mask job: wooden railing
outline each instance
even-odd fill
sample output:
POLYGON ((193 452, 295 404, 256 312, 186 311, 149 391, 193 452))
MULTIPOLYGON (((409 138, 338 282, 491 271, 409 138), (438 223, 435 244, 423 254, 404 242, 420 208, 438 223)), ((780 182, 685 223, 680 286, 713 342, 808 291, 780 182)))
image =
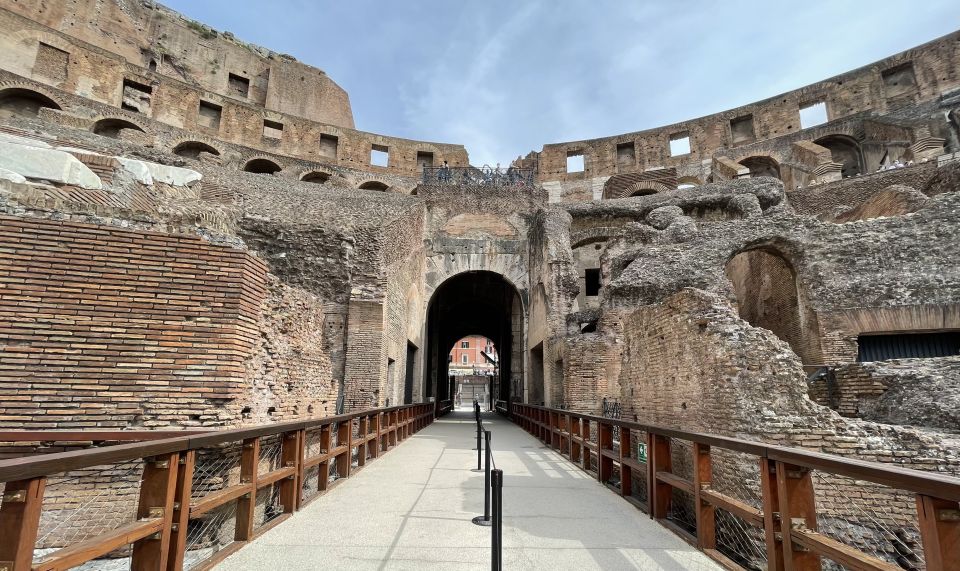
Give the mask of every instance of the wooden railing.
POLYGON ((765 568, 776 571, 820 571, 823 558, 851 570, 888 571, 907 569, 960 570, 960 478, 804 450, 679 430, 511 402, 512 420, 609 486, 728 569, 765 568), (684 519, 684 507, 694 513, 684 519), (913 548, 913 541, 922 543, 922 548, 913 548))
POLYGON ((436 407, 431 403, 370 410, 331 417, 229 430, 0 461, 0 482, 4 490, 0 504, 0 571, 68 569, 98 558, 130 558, 131 570, 206 569, 289 517, 292 513, 433 421, 436 407), (126 500, 132 506, 129 518, 118 517, 126 500), (38 533, 43 528, 43 543, 38 545, 38 533))

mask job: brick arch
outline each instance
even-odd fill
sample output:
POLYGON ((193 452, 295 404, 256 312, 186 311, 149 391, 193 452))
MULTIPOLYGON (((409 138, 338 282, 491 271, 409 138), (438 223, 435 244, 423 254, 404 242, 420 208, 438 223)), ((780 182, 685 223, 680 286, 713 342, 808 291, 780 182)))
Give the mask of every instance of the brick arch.
POLYGON ((757 176, 772 176, 782 181, 782 176, 780 167, 781 161, 770 154, 752 154, 736 160, 737 163, 749 169, 751 178, 757 176))
POLYGON ((651 181, 639 181, 629 186, 621 197, 630 197, 643 196, 673 190, 675 190, 662 183, 651 181))
POLYGON ((605 226, 590 228, 570 235, 571 249, 575 249, 592 243, 611 240, 620 237, 624 231, 620 228, 616 227, 605 226))
POLYGON ((686 176, 678 178, 677 183, 678 189, 682 185, 687 184, 695 186, 700 186, 703 184, 699 178, 694 176, 686 176))
POLYGON ((798 273, 794 262, 797 258, 790 253, 796 250, 793 244, 777 241, 767 241, 747 245, 731 253, 724 267, 724 273, 731 283, 740 317, 752 325, 770 330, 779 338, 787 343, 800 358, 804 365, 821 365, 823 360, 818 319, 810 304, 807 290, 798 273))
POLYGON ((188 139, 180 142, 171 148, 171 152, 176 155, 191 158, 199 158, 199 152, 206 152, 214 155, 218 157, 222 156, 221 150, 215 146, 203 141, 188 139))
POLYGON ((335 176, 334 173, 324 169, 320 169, 312 168, 304 171, 298 178, 301 181, 321 184, 326 182, 335 176))
POLYGON ((37 110, 44 107, 62 110, 65 106, 62 100, 52 92, 52 91, 36 85, 24 82, 4 82, 0 84, 0 106, 4 100, 8 100, 16 98, 30 100, 37 102, 37 110))
POLYGON ((124 116, 106 116, 95 121, 91 124, 90 129, 94 134, 115 138, 122 129, 132 129, 145 133, 146 131, 142 125, 124 116))
POLYGON ((276 170, 272 170, 269 174, 281 173, 284 167, 282 163, 271 156, 265 155, 256 155, 247 158, 244 162, 241 170, 248 172, 265 172, 259 169, 276 167, 276 170), (248 170, 252 168, 259 170, 248 170), (272 166, 268 166, 269 162, 272 166))
POLYGON ((218 156, 224 156, 225 150, 221 142, 208 137, 200 136, 196 134, 191 134, 188 136, 182 136, 173 140, 170 145, 170 152, 175 152, 179 147, 187 145, 196 145, 209 147, 215 150, 218 156))
POLYGON ((363 182, 358 185, 357 188, 365 190, 386 191, 390 188, 389 184, 381 180, 375 179, 370 179, 363 182))

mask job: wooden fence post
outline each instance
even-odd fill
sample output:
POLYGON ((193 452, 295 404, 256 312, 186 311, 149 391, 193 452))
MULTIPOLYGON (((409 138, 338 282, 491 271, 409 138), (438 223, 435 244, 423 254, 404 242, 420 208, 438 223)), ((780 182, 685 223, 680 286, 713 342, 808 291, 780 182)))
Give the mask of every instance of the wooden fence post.
POLYGON ((134 542, 131 561, 131 571, 166 570, 173 519, 173 509, 179 463, 179 454, 172 453, 145 460, 141 481, 137 514, 138 519, 159 518, 163 521, 160 532, 134 542))
POLYGON ((631 433, 629 428, 621 427, 620 432, 620 443, 619 450, 620 468, 621 490, 621 496, 626 497, 632 496, 633 490, 633 469, 624 463, 624 459, 630 460, 632 451, 631 438, 631 433))
POLYGON ((174 495, 173 518, 167 566, 167 571, 181 571, 183 567, 183 562, 186 546, 188 530, 190 501, 192 492, 192 481, 196 458, 196 450, 189 450, 180 454, 177 472, 177 482, 174 495))
POLYGON ((957 568, 953 566, 960 564, 960 503, 918 494, 916 498, 919 528, 922 536, 926 567, 927 571, 946 571, 957 568))
POLYGON ((0 510, 0 571, 29 571, 32 566, 34 548, 36 543, 46 481, 45 476, 26 480, 6 482, 0 510))
POLYGON ((591 461, 592 453, 589 444, 591 433, 591 421, 587 419, 584 419, 581 425, 581 431, 584 444, 581 452, 582 458, 582 468, 587 471, 589 471, 591 467, 591 461))
MULTIPOLYGON (((328 459, 320 463, 318 467, 318 490, 323 491, 327 490, 329 484, 330 466, 331 461, 328 457, 328 459)), ((320 440, 321 454, 329 454, 331 449, 331 424, 326 424, 321 427, 320 440)))
POLYGON ((716 534, 715 507, 701 498, 701 492, 710 487, 712 480, 712 462, 710 446, 693 442, 693 471, 696 518, 697 538, 699 549, 716 549, 716 534))
POLYGON ((581 443, 575 439, 582 436, 581 426, 582 420, 579 418, 572 419, 571 430, 570 457, 571 462, 576 463, 581 463, 581 443))
POLYGON ((782 532, 776 471, 776 462, 761 456, 759 460, 760 467, 759 471, 762 499, 762 509, 764 520, 764 532, 769 571, 784 571, 784 556, 782 538, 782 532))
POLYGON ((285 468, 294 468, 294 474, 280 481, 279 486, 279 500, 283 507, 283 513, 292 513, 298 509, 300 496, 300 471, 302 466, 301 453, 302 430, 292 431, 281 434, 281 451, 280 456, 281 466, 285 468))
POLYGON ((248 541, 252 539, 253 535, 257 488, 257 480, 260 457, 260 441, 258 437, 243 440, 240 465, 240 483, 250 486, 247 494, 237 499, 237 506, 235 536, 235 541, 248 541))
POLYGON ((612 476, 613 464, 613 460, 603 453, 608 450, 612 450, 612 425, 600 422, 599 427, 598 450, 598 478, 600 482, 606 484, 612 476))
POLYGON ((805 528, 815 532, 817 528, 814 493, 811 470, 805 468, 777 461, 776 466, 776 474, 779 505, 781 517, 782 542, 784 557, 784 571, 821 571, 821 562, 818 554, 792 542, 791 529, 805 528))
POLYGON ((664 519, 668 516, 672 499, 672 488, 669 484, 661 482, 657 479, 657 472, 672 473, 671 441, 669 437, 656 434, 652 434, 652 441, 649 450, 651 471, 650 476, 652 492, 650 498, 651 514, 656 519, 664 519))

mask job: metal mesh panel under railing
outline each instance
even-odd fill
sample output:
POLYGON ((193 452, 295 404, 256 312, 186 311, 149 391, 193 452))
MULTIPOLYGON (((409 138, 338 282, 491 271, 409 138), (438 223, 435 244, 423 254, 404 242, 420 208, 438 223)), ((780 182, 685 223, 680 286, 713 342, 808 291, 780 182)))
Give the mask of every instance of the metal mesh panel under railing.
MULTIPOLYGON (((762 492, 760 482, 760 468, 759 459, 751 454, 716 448, 711 448, 712 469, 710 489, 759 510, 762 509, 762 492)), ((750 524, 734 514, 718 509, 716 513, 716 542, 718 551, 745 568, 750 570, 767 568, 767 557, 763 530, 750 524)))
MULTIPOLYGON (((814 472, 813 479, 816 501, 818 532, 855 548, 866 554, 906 569, 921 570, 926 568, 917 517, 914 494, 865 481, 838 475, 814 472)), ((832 562, 824 565, 824 569, 842 569, 839 565, 832 562)))
POLYGON ((284 507, 280 501, 280 487, 277 483, 257 490, 254 518, 254 529, 257 529, 269 523, 284 513, 284 507))
MULTIPOLYGON (((97 536, 137 520, 137 513, 144 460, 138 459, 116 464, 96 466, 49 476, 45 489, 35 551, 35 560, 39 560, 57 550, 97 536)), ((130 549, 120 549, 97 559, 106 560, 129 557, 130 549)))
POLYGON ((237 501, 235 500, 207 512, 195 519, 191 519, 188 526, 183 567, 185 571, 198 567, 208 559, 234 542, 236 527, 237 501))
POLYGON ((670 508, 667 515, 667 519, 675 524, 682 529, 696 536, 696 518, 693 497, 685 491, 673 488, 671 496, 670 508))
POLYGON ((260 453, 258 467, 258 474, 262 475, 278 469, 282 467, 282 452, 283 434, 274 434, 276 435, 265 436, 260 438, 260 453))
POLYGON ((243 444, 239 442, 231 442, 197 450, 191 488, 191 502, 194 502, 210 494, 240 483, 240 463, 243 444))

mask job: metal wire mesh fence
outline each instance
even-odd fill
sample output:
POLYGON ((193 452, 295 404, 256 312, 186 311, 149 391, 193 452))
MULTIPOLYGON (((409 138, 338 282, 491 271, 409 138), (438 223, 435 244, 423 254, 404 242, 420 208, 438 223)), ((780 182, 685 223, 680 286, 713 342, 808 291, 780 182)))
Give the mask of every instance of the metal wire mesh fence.
MULTIPOLYGON (((905 569, 922 570, 926 569, 916 509, 916 502, 913 494, 872 483, 838 475, 814 472, 813 479, 817 502, 817 523, 818 531, 862 552, 905 569)), ((839 565, 832 563, 825 569, 840 569, 839 565)))
POLYGON ((232 501, 210 511, 195 519, 189 520, 184 559, 184 569, 189 570, 199 566, 217 553, 231 544, 235 541, 236 527, 237 501, 232 501))
MULTIPOLYGON (((760 488, 760 467, 756 457, 745 453, 721 449, 712 449, 711 489, 730 497, 758 510, 762 509, 762 492, 760 488)), ((753 570, 767 569, 767 559, 765 541, 763 530, 750 524, 734 514, 722 509, 716 509, 716 538, 717 548, 720 552, 746 569, 753 570)))
MULTIPOLYGON (((44 497, 36 543, 35 560, 39 560, 58 549, 81 542, 136 520, 141 477, 144 465, 143 459, 118 464, 99 466, 63 473, 49 478, 44 497)), ((109 559, 129 556, 129 551, 111 553, 98 559, 109 559)))

